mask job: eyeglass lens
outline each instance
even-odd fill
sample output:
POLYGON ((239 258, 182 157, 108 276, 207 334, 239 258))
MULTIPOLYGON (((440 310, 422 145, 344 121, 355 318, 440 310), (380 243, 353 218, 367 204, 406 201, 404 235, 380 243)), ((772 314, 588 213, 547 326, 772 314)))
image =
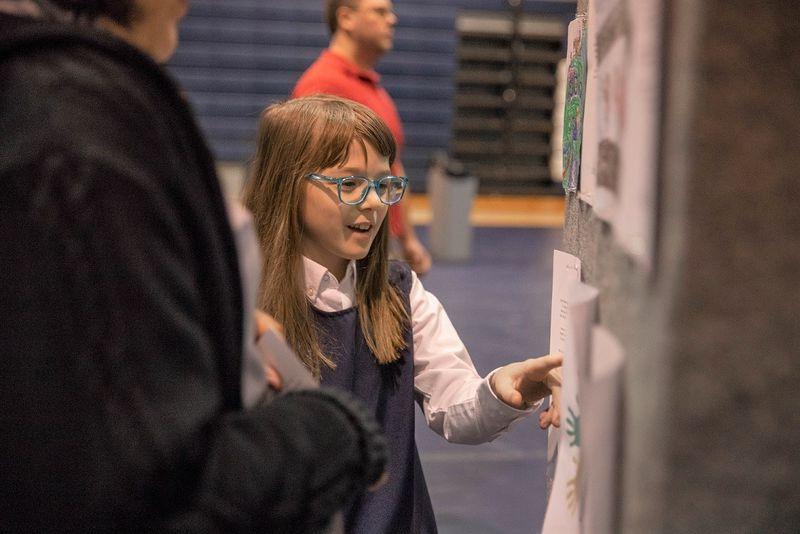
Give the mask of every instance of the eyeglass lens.
MULTIPOLYGON (((346 203, 353 204, 357 204, 363 201, 368 194, 371 182, 367 178, 357 176, 346 179, 341 182, 341 200, 346 203)), ((380 200, 387 204, 393 204, 400 200, 403 194, 405 188, 402 180, 394 177, 386 177, 378 181, 377 186, 377 190, 380 200)))

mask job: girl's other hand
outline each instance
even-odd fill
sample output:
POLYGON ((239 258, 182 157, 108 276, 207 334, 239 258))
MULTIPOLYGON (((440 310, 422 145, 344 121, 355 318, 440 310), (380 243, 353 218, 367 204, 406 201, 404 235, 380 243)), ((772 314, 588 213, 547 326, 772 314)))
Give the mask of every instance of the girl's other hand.
POLYGON ((279 333, 283 338, 284 332, 283 326, 270 315, 256 308, 254 315, 254 317, 256 328, 256 341, 266 330, 273 330, 279 333))
POLYGON ((266 365, 265 370, 267 382, 270 387, 274 390, 278 392, 282 390, 283 386, 283 382, 281 377, 277 370, 271 365, 266 365))
POLYGON ((545 429, 551 425, 557 428, 560 427, 561 393, 562 387, 561 368, 559 367, 550 371, 545 378, 544 382, 551 392, 551 396, 550 405, 547 410, 540 413, 539 420, 540 428, 545 429))
MULTIPOLYGON (((254 319, 256 328, 256 341, 268 330, 276 331, 283 339, 284 331, 282 325, 275 320, 272 316, 256 308, 254 315, 254 319)), ((276 391, 281 391, 283 387, 283 382, 281 377, 277 370, 266 362, 265 367, 266 378, 269 386, 276 391)))

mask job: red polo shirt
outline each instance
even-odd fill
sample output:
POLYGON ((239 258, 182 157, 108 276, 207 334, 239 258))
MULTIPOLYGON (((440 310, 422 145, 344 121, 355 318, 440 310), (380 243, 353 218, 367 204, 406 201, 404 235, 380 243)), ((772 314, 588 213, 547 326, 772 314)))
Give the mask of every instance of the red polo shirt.
MULTIPOLYGON (((301 76, 292 92, 292 98, 322 93, 343 97, 362 104, 374 111, 387 125, 394 136, 397 144, 397 157, 391 171, 396 174, 404 144, 404 136, 401 121, 395 105, 388 93, 380 84, 380 76, 373 70, 363 70, 343 57, 329 50, 324 50, 316 61, 301 76)), ((404 214, 397 203, 390 207, 390 232, 396 236, 402 236, 404 229, 402 222, 404 214)))

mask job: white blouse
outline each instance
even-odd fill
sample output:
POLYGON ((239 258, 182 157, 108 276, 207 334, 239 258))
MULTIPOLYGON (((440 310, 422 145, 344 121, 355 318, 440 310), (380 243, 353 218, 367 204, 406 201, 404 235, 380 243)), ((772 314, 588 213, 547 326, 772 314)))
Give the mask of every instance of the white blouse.
MULTIPOLYGON (((410 292, 411 315, 414 347, 414 387, 429 427, 450 442, 474 444, 493 440, 514 422, 530 414, 541 405, 541 400, 528 410, 518 410, 500 401, 491 389, 489 380, 493 371, 485 379, 479 376, 464 345, 441 304, 435 296, 424 289, 416 274, 412 272, 412 286, 410 292)), ((356 269, 354 260, 349 263, 344 278, 340 281, 322 265, 304 257, 305 283, 306 296, 314 307, 322 311, 340 311, 355 306, 356 269)))

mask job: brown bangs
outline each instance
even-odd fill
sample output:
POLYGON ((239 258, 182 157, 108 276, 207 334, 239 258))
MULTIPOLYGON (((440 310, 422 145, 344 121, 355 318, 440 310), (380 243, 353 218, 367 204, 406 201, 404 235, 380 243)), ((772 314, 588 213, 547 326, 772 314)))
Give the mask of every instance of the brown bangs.
POLYGON ((388 159, 390 165, 394 163, 396 156, 396 144, 390 129, 371 110, 357 103, 330 95, 315 95, 285 103, 313 107, 316 115, 313 129, 314 141, 307 155, 307 167, 316 170, 343 165, 349 157, 350 149, 353 141, 359 142, 366 155, 366 143, 372 145, 378 154, 388 159))

